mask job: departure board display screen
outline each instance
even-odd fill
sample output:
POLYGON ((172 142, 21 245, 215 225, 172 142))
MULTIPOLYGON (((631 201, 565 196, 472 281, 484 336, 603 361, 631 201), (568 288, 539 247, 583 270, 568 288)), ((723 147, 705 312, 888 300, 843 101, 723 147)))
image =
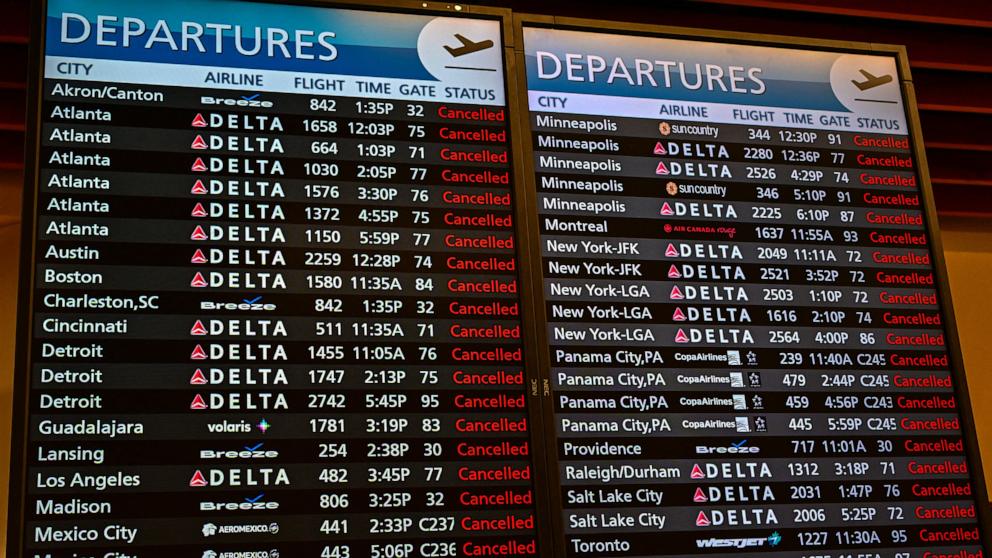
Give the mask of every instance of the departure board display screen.
POLYGON ((67 0, 48 2, 41 97, 25 480, 23 555, 42 557, 312 557, 333 558, 537 554, 529 416, 523 362, 501 20, 212 0, 157 3, 67 0))
POLYGON ((909 558, 982 555, 976 507, 965 450, 919 182, 895 57, 523 27, 541 274, 551 390, 548 431, 554 433, 552 486, 565 556, 677 556, 708 554, 909 558))
POLYGON ((567 29, 498 9, 394 0, 348 5, 323 2, 52 0, 40 6, 28 149, 8 555, 35 558, 635 558, 719 555, 812 558, 981 558, 985 499, 940 255, 933 245, 933 215, 903 56, 896 48, 814 47, 785 39, 695 38, 671 29, 644 36, 607 22, 572 22, 567 29))

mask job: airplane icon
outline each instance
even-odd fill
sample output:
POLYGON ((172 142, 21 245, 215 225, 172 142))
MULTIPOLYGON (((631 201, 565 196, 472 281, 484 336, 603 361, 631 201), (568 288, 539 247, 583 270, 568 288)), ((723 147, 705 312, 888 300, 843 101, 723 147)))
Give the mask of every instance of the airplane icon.
POLYGON ((869 72, 863 69, 858 70, 866 79, 861 82, 854 80, 850 80, 859 90, 864 91, 893 81, 892 75, 875 76, 869 72))
POLYGON ((491 40, 486 40, 475 42, 457 33, 453 36, 461 43, 461 46, 455 47, 445 45, 444 49, 448 51, 453 57, 458 57, 480 51, 485 50, 494 46, 494 42, 491 40))

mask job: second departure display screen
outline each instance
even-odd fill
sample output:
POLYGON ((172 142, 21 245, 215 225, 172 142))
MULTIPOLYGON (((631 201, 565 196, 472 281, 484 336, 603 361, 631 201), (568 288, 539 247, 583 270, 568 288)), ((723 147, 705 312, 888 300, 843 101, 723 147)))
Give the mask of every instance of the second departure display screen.
POLYGON ((39 558, 278 558, 635 557, 708 555, 879 558, 978 558, 982 552, 966 426, 929 233, 926 192, 917 166, 896 57, 544 28, 524 23, 522 33, 510 34, 505 13, 449 9, 341 7, 213 0, 150 3, 56 0, 47 2, 37 112, 36 172, 26 197, 33 206, 21 375, 24 429, 15 433, 16 495, 9 554, 39 558))
POLYGON ((922 205, 894 58, 532 28, 524 28, 528 96, 550 375, 555 485, 566 556, 660 556, 718 552, 836 556, 865 555, 894 558, 980 552, 980 543, 922 205))

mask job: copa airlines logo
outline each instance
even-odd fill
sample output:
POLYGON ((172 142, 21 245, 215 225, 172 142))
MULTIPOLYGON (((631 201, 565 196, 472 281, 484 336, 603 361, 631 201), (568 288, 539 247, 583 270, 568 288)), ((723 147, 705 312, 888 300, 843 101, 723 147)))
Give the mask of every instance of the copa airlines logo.
POLYGON ((758 537, 752 538, 718 538, 712 537, 705 539, 696 539, 697 548, 734 548, 769 547, 774 547, 781 543, 782 536, 776 531, 767 537, 763 538, 758 537))
POLYGON ((97 47, 121 48, 162 49, 191 54, 224 54, 233 50, 241 56, 261 56, 273 59, 289 59, 331 61, 338 57, 338 49, 329 41, 337 36, 335 32, 301 29, 289 30, 277 27, 245 26, 229 23, 184 21, 171 25, 165 18, 147 22, 137 17, 98 14, 92 20, 79 13, 63 12, 60 17, 60 42, 66 44, 78 44, 91 43, 97 47))

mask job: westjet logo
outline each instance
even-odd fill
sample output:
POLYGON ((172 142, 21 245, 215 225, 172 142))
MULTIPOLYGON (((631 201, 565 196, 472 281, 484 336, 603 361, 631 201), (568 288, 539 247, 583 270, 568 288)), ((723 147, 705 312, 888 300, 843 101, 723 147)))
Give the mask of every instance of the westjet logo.
POLYGON ((775 547, 783 540, 781 536, 777 531, 765 538, 717 538, 713 537, 705 539, 696 539, 697 548, 741 548, 762 547, 766 546, 775 547))

